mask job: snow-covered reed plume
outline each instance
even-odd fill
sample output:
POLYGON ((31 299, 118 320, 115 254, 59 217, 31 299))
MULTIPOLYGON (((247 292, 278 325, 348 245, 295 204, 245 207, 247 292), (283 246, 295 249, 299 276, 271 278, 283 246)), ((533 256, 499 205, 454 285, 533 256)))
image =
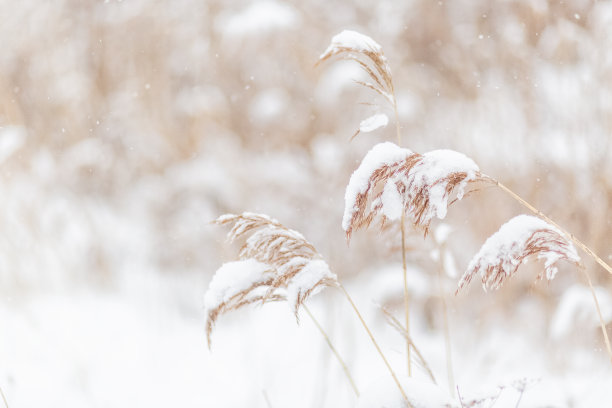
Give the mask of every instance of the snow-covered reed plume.
MULTIPOLYGON (((396 106, 391 70, 387 60, 383 53, 382 48, 378 43, 368 36, 351 30, 345 30, 333 37, 331 43, 319 59, 319 63, 323 62, 335 56, 341 56, 342 58, 354 61, 365 71, 370 79, 368 82, 356 80, 357 83, 380 94, 395 110, 396 106)), ((360 133, 371 132, 387 125, 389 120, 385 113, 379 112, 361 121, 359 127, 352 137, 353 138, 360 133)))
POLYGON ((356 81, 362 85, 373 90, 381 95, 393 105, 394 103, 394 91, 391 72, 389 65, 380 45, 369 36, 350 30, 345 30, 334 36, 330 44, 323 54, 319 57, 319 62, 323 62, 335 56, 339 56, 357 62, 370 78, 372 82, 356 81))
POLYGON ((553 279, 557 272, 556 263, 562 259, 578 265, 580 260, 575 248, 562 232, 545 221, 535 216, 521 215, 513 218, 503 225, 498 231, 488 238, 478 253, 474 256, 459 283, 459 290, 468 284, 477 273, 481 274, 483 289, 498 289, 509 277, 513 275, 524 260, 531 255, 536 255, 538 259, 545 259, 544 271, 538 275, 538 279, 545 277, 549 280, 553 279))
POLYGON ((313 246, 298 232, 285 227, 277 221, 265 215, 246 212, 240 215, 228 214, 220 217, 214 222, 221 225, 234 224, 227 236, 230 242, 250 234, 239 252, 238 261, 227 263, 217 270, 205 295, 205 306, 207 313, 206 329, 209 344, 213 327, 219 315, 252 303, 281 300, 287 300, 296 316, 299 308, 307 298, 326 286, 337 286, 337 277, 330 270, 327 264, 313 246))
POLYGON ((467 183, 480 180, 481 176, 478 167, 471 159, 460 153, 450 150, 436 150, 422 154, 415 153, 408 149, 400 147, 390 142, 376 144, 366 155, 357 169, 352 175, 345 193, 345 207, 342 225, 348 240, 355 229, 369 226, 376 217, 380 215, 382 225, 388 220, 399 220, 404 212, 410 216, 415 226, 421 228, 427 233, 431 221, 434 216, 442 219, 446 216, 449 198, 456 188, 457 199, 462 199, 467 183))

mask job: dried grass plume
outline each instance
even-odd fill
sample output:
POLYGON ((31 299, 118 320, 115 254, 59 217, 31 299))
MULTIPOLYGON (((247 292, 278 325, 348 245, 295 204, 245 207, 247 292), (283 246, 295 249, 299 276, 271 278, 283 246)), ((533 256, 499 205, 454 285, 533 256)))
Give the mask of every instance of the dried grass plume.
POLYGON ((285 227, 277 221, 265 215, 245 212, 239 215, 229 214, 221 216, 213 222, 221 225, 234 224, 227 236, 229 242, 248 236, 238 254, 239 261, 227 263, 217 270, 205 295, 205 304, 207 315, 206 329, 209 346, 212 330, 219 315, 257 302, 264 303, 268 301, 287 300, 296 316, 299 308, 307 298, 326 286, 337 286, 337 277, 330 270, 327 264, 313 246, 298 232, 285 227))
POLYGON ((345 207, 342 226, 349 241, 354 230, 369 226, 377 216, 383 225, 389 220, 399 220, 404 212, 410 216, 414 225, 427 233, 433 216, 442 219, 446 216, 450 196, 456 191, 457 200, 462 198, 466 184, 480 180, 481 176, 478 166, 470 159, 461 153, 449 150, 436 150, 422 154, 418 154, 389 142, 376 144, 366 155, 358 168, 351 177, 345 193, 345 207))
POLYGON ((534 255, 539 259, 545 259, 544 270, 538 275, 538 279, 546 278, 551 281, 557 273, 556 263, 561 259, 580 266, 580 259, 575 248, 565 235, 556 228, 538 217, 525 215, 520 215, 513 218, 503 225, 498 231, 488 238, 480 250, 471 261, 458 286, 457 292, 467 285, 478 272, 481 276, 482 284, 484 289, 497 289, 510 277, 516 272, 518 268, 529 256, 534 255))

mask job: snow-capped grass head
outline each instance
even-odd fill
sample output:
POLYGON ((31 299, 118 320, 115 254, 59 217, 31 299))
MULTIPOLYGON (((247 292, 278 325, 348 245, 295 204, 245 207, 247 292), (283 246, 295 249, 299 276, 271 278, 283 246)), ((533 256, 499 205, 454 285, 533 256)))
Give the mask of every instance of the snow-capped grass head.
POLYGON ((380 217, 382 225, 389 220, 399 220, 404 212, 410 216, 415 226, 427 231, 434 216, 442 220, 446 215, 450 197, 455 191, 458 201, 464 196, 466 184, 481 180, 479 168, 471 159, 460 153, 449 150, 436 150, 421 155, 388 142, 375 145, 366 155, 358 168, 351 177, 345 193, 345 209, 343 219, 343 227, 349 240, 354 229, 369 225, 376 217, 380 217))
POLYGON ((536 255, 538 259, 544 259, 544 271, 538 275, 538 279, 545 277, 549 280, 553 279, 558 271, 556 265, 559 260, 565 260, 579 266, 580 259, 575 248, 566 236, 553 226, 538 217, 525 215, 520 215, 513 218, 503 225, 498 231, 488 238, 478 253, 474 256, 459 283, 459 290, 468 284, 476 274, 480 273, 484 289, 498 289, 508 278, 514 274, 526 258, 532 255, 536 255))
POLYGON ((337 278, 313 246, 298 232, 285 227, 277 221, 265 215, 246 212, 240 215, 228 214, 220 217, 214 222, 222 225, 233 224, 227 239, 232 241, 249 235, 239 252, 239 261, 224 264, 215 274, 205 295, 205 304, 207 312, 207 332, 210 345, 210 335, 215 321, 220 314, 257 302, 265 303, 270 300, 287 300, 296 316, 299 308, 308 297, 318 292, 324 287, 337 285, 337 278))
POLYGON ((356 81, 362 85, 373 90, 381 95, 393 105, 395 104, 391 71, 387 60, 382 51, 382 47, 378 43, 368 36, 351 30, 345 30, 334 36, 330 44, 323 54, 319 57, 319 62, 323 62, 333 57, 338 56, 357 62, 368 75, 372 82, 368 82, 356 81))
POLYGON ((209 348, 211 343, 211 334, 218 316, 227 312, 238 309, 246 305, 267 300, 282 300, 286 297, 281 293, 268 293, 274 281, 274 273, 270 266, 251 259, 225 263, 215 273, 204 298, 207 317, 206 326, 206 331, 209 348))

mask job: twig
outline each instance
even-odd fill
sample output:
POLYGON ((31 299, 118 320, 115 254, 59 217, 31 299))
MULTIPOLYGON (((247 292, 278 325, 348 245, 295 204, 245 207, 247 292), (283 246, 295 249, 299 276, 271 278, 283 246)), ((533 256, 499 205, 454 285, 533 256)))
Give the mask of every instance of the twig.
POLYGON ((310 317, 315 325, 322 334, 330 349, 342 367, 344 372, 352 387, 357 397, 359 397, 360 393, 353 379, 347 366, 332 343, 330 339, 327 334, 314 316, 306 305, 304 303, 304 309, 310 317))
POLYGON ((457 393, 461 407, 461 408, 465 408, 459 389, 459 388, 458 384, 456 387, 457 393))
MULTIPOLYGON (((403 275, 403 287, 405 322, 405 326, 408 336, 410 332, 410 306, 407 279, 406 247, 405 238, 405 213, 403 210, 400 221, 401 235, 402 259, 403 275)), ((399 116, 395 94, 393 92, 393 107, 395 118, 398 146, 401 146, 402 139, 400 127, 399 116)), ((409 377, 412 375, 410 343, 407 341, 406 345, 407 361, 407 373, 409 377)), ((391 84, 392 87, 392 78, 390 78, 391 84)))
POLYGON ((262 393, 265 401, 268 408, 273 408, 273 407, 270 401, 267 393, 265 389, 262 389, 262 393))
POLYGON ((524 389, 521 389, 521 391, 517 402, 515 406, 515 408, 518 408, 519 406, 524 393, 524 389))
POLYGON ((7 400, 1 387, 0 388, 0 394, 2 397, 5 407, 5 408, 9 408, 9 406, 7 400))
POLYGON ((440 247, 440 266, 438 269, 438 283, 441 302, 443 319, 445 345, 447 369, 449 388, 451 395, 454 394, 455 385, 452 358, 452 354, 450 332, 446 299, 443 287, 442 278, 442 272, 444 268, 444 262, 443 258, 445 249, 445 245, 443 243, 440 247))
POLYGON ((612 351, 610 343, 605 325, 596 294, 590 278, 585 268, 581 268, 585 276, 594 301, 600 323, 601 328, 605 343, 607 352, 612 362, 612 351))
POLYGON ((381 309, 388 320, 395 329, 403 336, 414 351, 422 366, 425 370, 433 383, 437 385, 437 382, 434 376, 432 371, 420 351, 414 343, 412 339, 406 330, 396 318, 385 308, 381 306, 381 309))
POLYGON ((342 291, 352 307, 359 319, 378 352, 389 371, 400 392, 402 396, 405 400, 409 408, 415 408, 410 402, 395 373, 378 344, 369 328, 355 304, 351 297, 346 290, 342 284, 337 285, 342 291))

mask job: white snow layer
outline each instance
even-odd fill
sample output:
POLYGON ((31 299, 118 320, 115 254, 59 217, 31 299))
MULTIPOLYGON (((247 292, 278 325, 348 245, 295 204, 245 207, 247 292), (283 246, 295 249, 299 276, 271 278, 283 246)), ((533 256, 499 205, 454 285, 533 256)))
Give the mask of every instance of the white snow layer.
MULTIPOLYGON (((475 162, 463 154, 452 150, 435 150, 423 154, 417 164, 412 167, 407 174, 400 174, 392 176, 386 183, 381 197, 382 207, 382 213, 388 218, 392 220, 400 218, 405 202, 410 202, 415 194, 428 194, 429 204, 422 216, 423 224, 427 223, 436 215, 440 220, 446 216, 449 196, 447 192, 448 178, 452 173, 465 173, 465 177, 456 187, 458 200, 464 196, 464 189, 467 183, 476 179, 479 169, 475 162), (406 187, 407 197, 401 197, 395 183, 403 183, 406 187)), ((343 219, 343 230, 348 230, 354 213, 359 210, 356 203, 359 194, 364 194, 370 186, 370 178, 375 171, 386 165, 392 166, 405 160, 414 153, 408 149, 402 148, 390 142, 384 142, 376 145, 367 153, 359 167, 352 175, 345 193, 345 209, 343 219)), ((380 204, 376 201, 373 205, 380 204)))
POLYGON ((370 51, 379 53, 381 51, 381 47, 378 43, 368 36, 351 30, 345 30, 333 37, 330 45, 320 57, 322 59, 326 58, 338 52, 342 49, 349 49, 356 52, 366 51, 370 51))
POLYGON ((206 310, 210 310, 214 309, 223 303, 229 301, 233 296, 250 287, 257 282, 262 282, 268 279, 272 273, 272 269, 270 266, 252 259, 236 261, 223 264, 215 273, 204 296, 204 305, 206 310))
MULTIPOLYGON (((309 261, 291 280, 287 287, 287 300, 294 313, 298 311, 296 309, 297 303, 297 299, 301 297, 308 291, 317 285, 317 283, 323 279, 327 279, 335 281, 337 280, 337 276, 331 272, 329 266, 324 260, 319 259, 315 259, 309 261)), ((311 296, 319 292, 324 286, 318 286, 309 294, 311 296)))
MULTIPOLYGON (((342 226, 345 231, 349 228, 353 214, 357 211, 356 200, 359 194, 365 193, 370 186, 370 178, 376 170, 386 165, 389 166, 399 163, 414 153, 411 150, 400 147, 390 142, 384 142, 376 145, 369 151, 363 159, 360 165, 353 173, 347 186, 345 194, 345 208, 343 217, 342 226)), ((387 195, 391 196, 392 192, 387 195)))
POLYGON ((360 122, 360 126, 359 128, 360 132, 364 133, 371 132, 382 127, 386 127, 389 121, 387 114, 382 113, 378 113, 360 122))
MULTIPOLYGON (((488 238, 477 254, 472 259, 465 274, 461 281, 463 281, 469 271, 479 267, 484 278, 488 265, 497 265, 501 261, 504 272, 509 276, 516 268, 519 262, 518 258, 526 249, 527 240, 538 231, 547 230, 556 232, 564 239, 565 235, 556 228, 538 217, 526 215, 520 215, 513 218, 501 226, 499 230, 488 238)), ((567 247, 562 247, 551 242, 547 243, 552 250, 540 252, 537 256, 538 259, 545 259, 546 278, 550 280, 554 278, 558 268, 553 266, 557 261, 565 257, 574 262, 579 262, 580 260, 575 248, 569 241, 565 240, 567 247)), ((490 282, 486 282, 485 289, 490 286, 490 282)))
POLYGON ((417 191, 424 187, 428 187, 429 201, 430 203, 423 220, 428 221, 435 215, 440 219, 444 219, 447 213, 448 197, 446 193, 446 189, 448 182, 443 179, 454 173, 466 173, 467 176, 461 181, 457 187, 457 199, 461 200, 464 193, 464 189, 468 182, 476 179, 479 168, 473 160, 461 153, 451 150, 443 149, 428 152, 424 154, 422 160, 409 172, 414 176, 410 179, 414 183, 412 189, 417 191))
MULTIPOLYGON (((433 383, 412 378, 402 377, 400 382, 413 408, 447 408, 456 406, 450 398, 447 392, 433 383)), ((377 381, 368 388, 360 397, 358 403, 357 408, 405 408, 408 406, 394 381, 390 378, 385 377, 377 381)))

